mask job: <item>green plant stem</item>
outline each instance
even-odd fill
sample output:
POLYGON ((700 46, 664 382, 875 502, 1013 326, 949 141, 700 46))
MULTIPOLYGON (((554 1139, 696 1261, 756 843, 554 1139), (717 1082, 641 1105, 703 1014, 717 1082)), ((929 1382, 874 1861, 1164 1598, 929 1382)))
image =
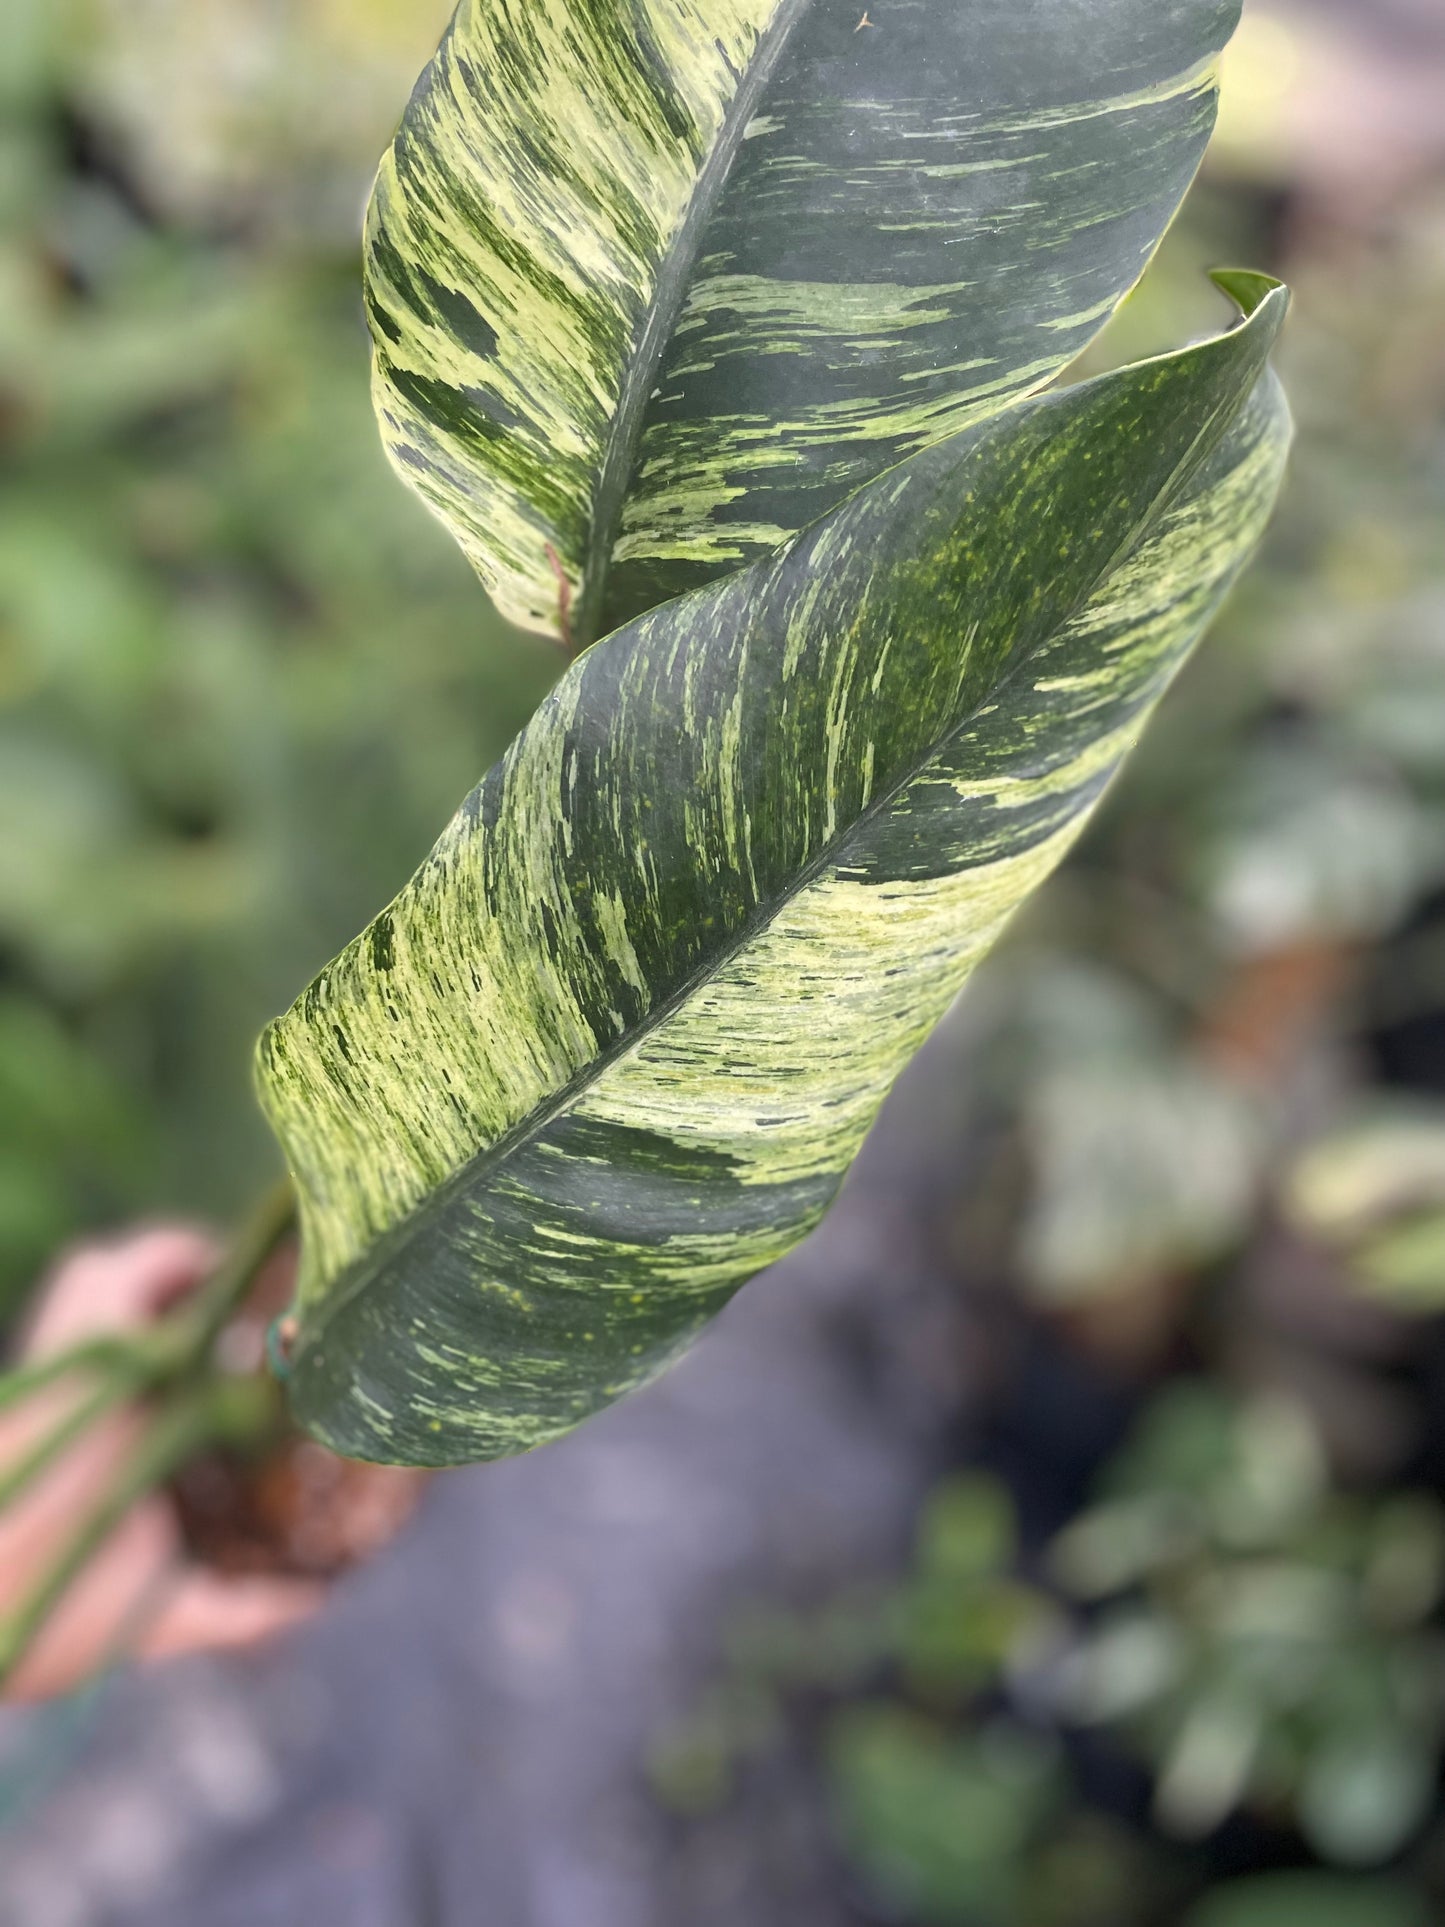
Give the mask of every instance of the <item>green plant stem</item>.
POLYGON ((124 1378, 134 1389, 154 1385, 184 1374, 208 1350, 234 1308, 243 1300, 260 1271, 296 1224, 294 1195, 289 1180, 283 1180, 266 1194, 241 1229, 228 1253, 190 1302, 146 1332, 100 1335, 0 1374, 0 1412, 71 1374, 88 1373, 124 1378))
POLYGON ((106 1376, 137 1375, 145 1377, 156 1371, 171 1348, 166 1344, 156 1343, 164 1327, 153 1333, 130 1336, 111 1335, 84 1341, 72 1347, 26 1364, 0 1376, 0 1412, 74 1373, 92 1372, 106 1376))
POLYGON ((67 1590, 128 1512, 200 1448, 216 1441, 242 1443, 261 1435, 276 1413, 273 1389, 261 1374, 247 1380, 216 1373, 210 1361, 216 1338, 296 1222, 294 1196, 289 1181, 275 1187, 258 1205, 209 1279, 184 1307, 142 1335, 98 1338, 15 1371, 0 1381, 0 1409, 79 1371, 99 1372, 102 1382, 0 1479, 0 1510, 13 1502, 69 1447, 115 1406, 171 1390, 133 1456, 31 1593, 0 1631, 0 1691, 67 1590))
POLYGON ((117 1373, 71 1411, 33 1446, 0 1480, 0 1512, 4 1511, 72 1444, 103 1416, 133 1395, 132 1382, 117 1373))
POLYGON ((228 1254, 185 1308, 181 1323, 189 1329, 191 1349, 185 1366, 200 1360, 208 1351, 235 1308, 242 1302, 264 1267, 296 1225, 295 1194, 288 1178, 277 1183, 260 1201, 240 1229, 228 1254))
POLYGON ((216 1433, 213 1388, 207 1387, 196 1393, 185 1394, 163 1409, 107 1495, 84 1520, 77 1532, 36 1586, 0 1630, 0 1692, 4 1688, 61 1599, 132 1508, 167 1479, 188 1458, 216 1433))

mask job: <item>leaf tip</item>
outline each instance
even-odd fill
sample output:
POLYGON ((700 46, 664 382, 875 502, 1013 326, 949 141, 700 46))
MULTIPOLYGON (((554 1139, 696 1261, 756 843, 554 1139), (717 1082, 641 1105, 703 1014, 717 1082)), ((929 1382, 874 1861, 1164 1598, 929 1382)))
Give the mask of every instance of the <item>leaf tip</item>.
POLYGON ((1222 268, 1211 271, 1210 278, 1214 285, 1237 305, 1247 321, 1275 296, 1279 296, 1281 309, 1288 306, 1289 292, 1285 284, 1275 277, 1261 272, 1243 269, 1222 268))

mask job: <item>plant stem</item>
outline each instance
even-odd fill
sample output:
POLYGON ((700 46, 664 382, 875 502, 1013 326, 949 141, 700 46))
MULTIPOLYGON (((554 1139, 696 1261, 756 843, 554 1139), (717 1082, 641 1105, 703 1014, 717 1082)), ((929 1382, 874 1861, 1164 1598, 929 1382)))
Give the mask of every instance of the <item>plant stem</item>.
POLYGON ((133 1395, 133 1380, 118 1372, 79 1404, 33 1446, 0 1480, 0 1512, 15 1501, 62 1453, 107 1412, 133 1395))
POLYGON ((243 1300, 269 1259, 296 1226, 295 1196, 289 1179, 282 1179, 261 1199, 238 1233, 231 1248, 214 1273, 184 1310, 193 1349, 187 1363, 195 1362, 204 1356, 232 1313, 243 1300))
POLYGON ((268 1193, 241 1229, 228 1253, 188 1304, 144 1333, 100 1337, 16 1370, 0 1380, 0 1410, 78 1370, 100 1373, 102 1382, 0 1479, 0 1510, 14 1501, 72 1444, 114 1406, 174 1386, 132 1458, 32 1592, 0 1630, 0 1691, 68 1589, 130 1510, 200 1448, 219 1439, 238 1444, 260 1435, 276 1413, 274 1388, 265 1377, 231 1378, 212 1369, 211 1355, 217 1336, 296 1222, 294 1194, 288 1180, 268 1193))
POLYGON ((154 1343, 154 1335, 139 1334, 132 1336, 109 1335, 88 1340, 0 1375, 0 1412, 25 1399, 74 1372, 96 1372, 106 1375, 148 1376, 168 1354, 171 1347, 154 1343))
POLYGON ((73 1373, 88 1372, 123 1377, 139 1389, 183 1374, 205 1353, 262 1268, 296 1223, 294 1195, 289 1180, 283 1180, 269 1191, 243 1225, 232 1246, 211 1276, 184 1309, 145 1332, 103 1334, 0 1374, 0 1412, 73 1373))
POLYGON ((72 1584, 136 1504, 166 1480, 193 1452, 213 1435, 216 1421, 209 1389, 181 1397, 164 1409, 104 1499, 94 1508, 52 1566, 0 1631, 0 1692, 72 1584))

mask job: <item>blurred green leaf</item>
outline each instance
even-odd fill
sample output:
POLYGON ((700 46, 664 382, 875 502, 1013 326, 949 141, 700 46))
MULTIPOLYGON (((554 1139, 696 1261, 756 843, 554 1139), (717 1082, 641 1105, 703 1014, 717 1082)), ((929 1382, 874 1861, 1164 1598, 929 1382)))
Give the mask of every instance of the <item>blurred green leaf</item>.
POLYGON ((1445 1106, 1398 1100, 1388 1105, 1377 1102, 1304 1147, 1287 1173, 1282 1189, 1283 1207, 1297 1231, 1342 1253, 1350 1274, 1363 1289, 1404 1309, 1433 1310, 1445 1303, 1445 1106))
POLYGON ((1004 1722, 969 1736, 947 1737, 930 1724, 896 1706, 862 1704, 839 1716, 830 1733, 829 1758, 841 1825, 861 1864, 889 1903, 928 1923, 988 1922, 1017 1906, 1028 1877, 1027 1851, 1038 1831, 1057 1809, 1064 1791, 1060 1758, 1048 1743, 1004 1722))
POLYGON ((1445 1511, 1426 1492, 1349 1500, 1333 1490, 1319 1438, 1301 1407, 1274 1394, 1242 1399, 1209 1382, 1192 1382, 1159 1394, 1101 1481, 1101 1501, 1074 1519, 1052 1543, 1049 1565, 1066 1591, 1100 1605, 1042 1676, 1041 1689, 1066 1722, 1114 1729, 1146 1760, 1154 1777, 1156 1823, 1185 1841, 1204 1838, 1240 1809, 1294 1819, 1323 1859, 1347 1866, 1379 1865, 1417 1831, 1433 1797, 1445 1732, 1445 1646, 1431 1623, 1445 1576, 1445 1511))
POLYGON ((1162 1831, 1183 1839, 1202 1839, 1219 1827, 1245 1799, 1255 1771, 1265 1724, 1259 1706, 1234 1690, 1221 1689, 1190 1704, 1161 1762, 1156 1784, 1153 1814, 1162 1831))
POLYGON ((1285 1873, 1229 1882, 1190 1910, 1182 1927, 1429 1927, 1432 1911, 1422 1896, 1393 1881, 1355 1879, 1324 1874, 1285 1873))
POLYGON ((1333 754, 1327 737, 1298 750, 1270 749, 1246 758, 1220 803, 1223 823, 1203 839, 1197 859, 1211 904, 1230 937, 1244 950, 1263 951, 1322 937, 1349 939, 1379 937, 1394 928, 1440 869, 1440 822, 1400 778, 1382 769, 1361 770, 1346 755, 1333 754))
POLYGON ((1300 1820, 1306 1836, 1324 1860, 1338 1865, 1368 1867, 1390 1860, 1421 1827, 1434 1800, 1439 1764, 1435 1745, 1397 1726, 1368 1731, 1353 1730, 1317 1750, 1306 1767, 1299 1795, 1300 1820))
POLYGON ((1063 1067, 1033 1084, 1025 1106, 1036 1188, 1019 1237, 1020 1261, 1042 1297, 1056 1305, 1127 1290, 1165 1270, 1207 1260, 1229 1246, 1247 1227, 1257 1179, 1258 1129, 1250 1104, 1223 1080, 1182 1057, 1161 1053, 1156 1057, 1063 1067))
POLYGON ((917 1558, 923 1575, 944 1583, 963 1583, 999 1576, 1011 1569, 1017 1553, 1018 1526, 1009 1493, 997 1480, 974 1474, 959 1474, 940 1483, 928 1496, 918 1524, 917 1558))

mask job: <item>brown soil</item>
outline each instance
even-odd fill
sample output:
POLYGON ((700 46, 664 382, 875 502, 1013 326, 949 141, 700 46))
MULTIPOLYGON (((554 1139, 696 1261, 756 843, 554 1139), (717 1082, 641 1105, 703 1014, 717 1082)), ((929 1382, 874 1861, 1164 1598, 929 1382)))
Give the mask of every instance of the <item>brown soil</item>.
POLYGON ((227 1573, 280 1573, 319 1578, 330 1577, 374 1554, 398 1532, 413 1512, 427 1478, 426 1473, 346 1462, 307 1438, 289 1432, 271 1451, 254 1461, 215 1452, 187 1464, 173 1484, 173 1495, 188 1544, 200 1560, 227 1573))
MULTIPOLYGON (((263 1573, 327 1579, 370 1557, 394 1537, 415 1510, 429 1473, 346 1461, 288 1427, 267 1446, 251 1455, 216 1450, 190 1461, 172 1482, 172 1495, 189 1549, 204 1563, 226 1573, 263 1573)), ((220 1339, 219 1355, 226 1368, 240 1372, 264 1369, 267 1326, 290 1305, 294 1259, 289 1250, 268 1266, 220 1339)))

